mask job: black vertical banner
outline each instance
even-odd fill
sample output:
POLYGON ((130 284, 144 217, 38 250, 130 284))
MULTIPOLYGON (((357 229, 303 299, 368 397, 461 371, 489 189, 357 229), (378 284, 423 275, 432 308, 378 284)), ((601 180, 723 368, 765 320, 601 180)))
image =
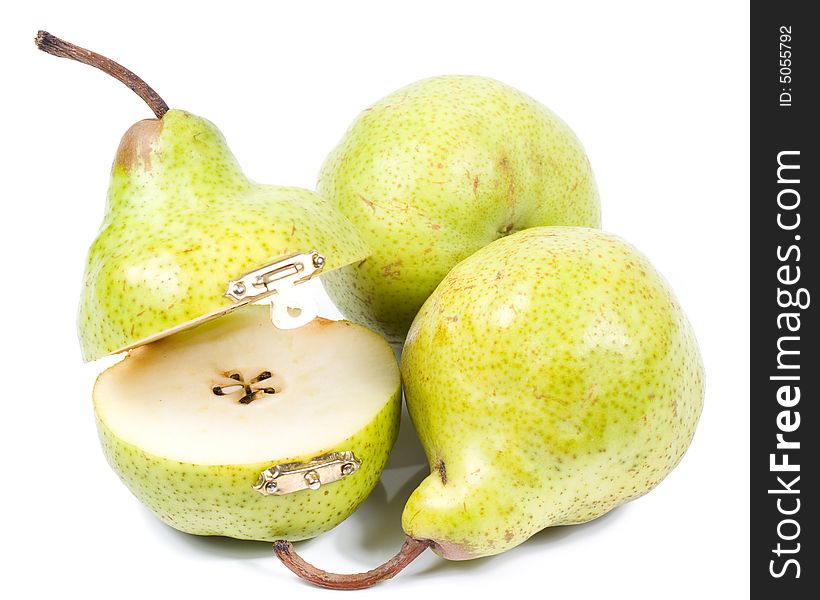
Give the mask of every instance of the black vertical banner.
POLYGON ((818 423, 820 364, 818 320, 820 265, 817 243, 820 227, 817 148, 820 143, 820 98, 818 94, 820 23, 812 15, 817 7, 811 2, 771 1, 751 4, 751 504, 751 590, 753 598, 803 599, 820 597, 820 572, 817 491, 820 487, 820 427, 818 423))

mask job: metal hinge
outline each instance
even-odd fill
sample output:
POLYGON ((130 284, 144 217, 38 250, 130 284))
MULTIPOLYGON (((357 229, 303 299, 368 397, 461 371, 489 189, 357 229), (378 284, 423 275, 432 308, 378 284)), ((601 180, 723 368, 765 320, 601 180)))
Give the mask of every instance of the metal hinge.
POLYGON ((264 496, 277 495, 283 495, 307 489, 317 490, 320 486, 340 480, 356 472, 361 467, 361 461, 356 458, 351 450, 342 452, 334 452, 314 458, 307 462, 297 462, 271 466, 260 474, 256 483, 253 488, 264 496))
POLYGON ((325 258, 313 249, 309 252, 290 255, 248 272, 236 279, 229 282, 225 295, 235 302, 244 304, 262 300, 275 294, 271 304, 271 319, 274 325, 281 329, 290 329, 299 327, 313 320, 319 314, 315 300, 295 291, 295 287, 321 273, 325 263, 325 258))

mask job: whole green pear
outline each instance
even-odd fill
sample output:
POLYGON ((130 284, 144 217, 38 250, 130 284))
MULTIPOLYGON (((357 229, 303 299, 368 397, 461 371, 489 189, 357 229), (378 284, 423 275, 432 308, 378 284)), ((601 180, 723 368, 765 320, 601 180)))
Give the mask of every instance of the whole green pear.
POLYGON ((525 94, 496 80, 474 76, 442 76, 416 82, 375 103, 358 116, 322 167, 317 190, 351 220, 370 247, 371 255, 363 262, 345 267, 323 278, 326 289, 345 317, 383 333, 391 342, 401 342, 419 308, 453 266, 490 242, 524 228, 547 225, 600 226, 599 197, 586 153, 569 127, 547 108, 525 94))
POLYGON ((641 253, 618 237, 590 228, 544 227, 528 229, 495 241, 457 265, 442 281, 414 319, 403 348, 401 368, 408 410, 427 455, 432 472, 409 497, 401 517, 406 539, 396 556, 366 573, 343 575, 325 572, 303 560, 288 541, 276 541, 274 549, 284 565, 308 582, 331 589, 364 589, 394 576, 428 547, 449 560, 466 560, 505 552, 547 527, 587 522, 651 490, 675 467, 690 444, 703 404, 703 368, 693 330, 666 282, 641 253))
POLYGON ((432 472, 410 496, 403 513, 402 526, 412 539, 430 540, 435 551, 445 558, 459 560, 496 554, 514 547, 546 527, 586 522, 652 490, 677 464, 690 443, 703 403, 703 368, 693 330, 665 280, 638 251, 614 235, 587 228, 548 227, 529 229, 493 243, 453 268, 425 304, 412 324, 402 355, 402 371, 408 409, 428 457, 432 472))

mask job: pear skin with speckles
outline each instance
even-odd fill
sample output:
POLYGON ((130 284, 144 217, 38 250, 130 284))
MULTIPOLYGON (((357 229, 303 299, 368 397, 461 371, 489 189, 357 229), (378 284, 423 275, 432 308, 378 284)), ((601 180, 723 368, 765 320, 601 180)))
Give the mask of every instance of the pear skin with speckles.
POLYGON ((161 118, 137 122, 124 134, 114 161, 103 224, 88 253, 78 317, 78 328, 83 358, 87 361, 139 345, 195 320, 231 309, 234 303, 224 295, 229 282, 282 256, 316 250, 325 257, 324 273, 368 256, 367 247, 350 223, 326 201, 306 189, 259 184, 246 178, 218 129, 211 122, 181 110, 170 110, 161 118))
POLYGON ((496 554, 514 547, 546 527, 587 522, 651 490, 677 465, 692 439, 704 400, 703 367, 693 329, 665 280, 637 250, 616 236, 589 228, 547 227, 528 229, 492 243, 455 267, 427 300, 411 326, 401 358, 407 407, 427 454, 432 472, 410 496, 403 513, 403 526, 408 536, 433 542, 434 549, 447 559, 467 559, 496 554))
POLYGON ((322 166, 317 190, 351 220, 372 250, 366 261, 349 265, 322 278, 327 291, 345 317, 379 331, 391 342, 402 342, 418 309, 454 265, 498 238, 529 227, 551 225, 600 227, 599 195, 588 158, 579 140, 564 122, 533 98, 496 80, 475 76, 442 76, 416 82, 380 100, 359 115, 322 166))

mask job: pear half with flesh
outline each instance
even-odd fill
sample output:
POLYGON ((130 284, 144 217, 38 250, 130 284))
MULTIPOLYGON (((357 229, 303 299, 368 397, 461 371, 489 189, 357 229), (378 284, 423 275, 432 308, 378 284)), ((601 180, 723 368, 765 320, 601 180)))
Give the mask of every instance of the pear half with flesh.
MULTIPOLYGON (((99 376, 93 395, 99 433, 107 460, 134 495, 166 523, 186 533, 272 541, 283 537, 292 540, 310 538, 330 529, 349 516, 375 487, 396 437, 399 423, 401 394, 399 369, 390 346, 379 335, 351 322, 317 319, 299 329, 279 330, 272 325, 264 307, 250 306, 243 310, 130 351, 124 359, 99 376), (282 495, 266 495, 254 488, 262 472, 274 466, 306 462, 335 452, 350 453, 361 463, 357 470, 333 482, 310 487, 282 495)), ((292 483, 309 476, 308 472, 291 476, 292 483)), ((335 468, 353 468, 342 461, 335 468)))
POLYGON ((207 120, 184 111, 171 109, 145 82, 130 71, 107 58, 41 31, 36 38, 37 47, 45 52, 91 65, 129 85, 150 107, 157 118, 139 121, 124 134, 114 160, 103 223, 88 253, 78 316, 78 330, 83 358, 88 361, 144 344, 245 305, 226 296, 230 282, 290 255, 316 251, 321 257, 321 270, 325 273, 365 258, 370 252, 349 221, 317 194, 301 188, 259 184, 247 178, 217 127, 207 120))

